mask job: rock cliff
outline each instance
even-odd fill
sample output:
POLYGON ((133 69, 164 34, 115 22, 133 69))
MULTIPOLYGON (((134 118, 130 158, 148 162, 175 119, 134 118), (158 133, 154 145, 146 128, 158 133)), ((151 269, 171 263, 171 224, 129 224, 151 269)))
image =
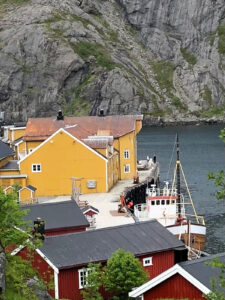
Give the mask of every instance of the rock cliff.
POLYGON ((168 122, 195 121, 203 119, 223 120, 225 103, 225 11, 224 0, 110 0, 0 0, 0 111, 4 111, 6 121, 24 121, 29 117, 54 115, 60 107, 68 115, 96 115, 101 107, 108 114, 144 113, 146 119, 168 122))

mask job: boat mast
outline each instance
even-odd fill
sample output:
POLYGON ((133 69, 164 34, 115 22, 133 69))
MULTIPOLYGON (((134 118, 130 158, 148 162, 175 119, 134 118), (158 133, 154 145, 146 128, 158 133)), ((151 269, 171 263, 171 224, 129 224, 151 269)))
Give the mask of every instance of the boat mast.
POLYGON ((180 179, 180 165, 179 148, 179 142, 178 133, 176 136, 176 145, 177 159, 176 163, 177 167, 177 180, 176 184, 177 188, 177 197, 178 213, 178 219, 180 219, 181 215, 181 203, 180 198, 181 198, 180 194, 181 196, 180 179))

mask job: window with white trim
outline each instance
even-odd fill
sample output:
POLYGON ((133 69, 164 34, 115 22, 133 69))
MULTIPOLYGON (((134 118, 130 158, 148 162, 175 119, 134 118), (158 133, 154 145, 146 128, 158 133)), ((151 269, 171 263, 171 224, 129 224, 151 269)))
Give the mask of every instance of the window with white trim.
POLYGON ((80 269, 78 270, 79 278, 79 289, 80 289, 84 288, 87 284, 87 279, 88 275, 91 271, 91 269, 89 268, 85 268, 87 269, 80 269))
POLYGON ((41 164, 32 164, 32 172, 42 172, 41 164))
POLYGON ((124 173, 130 173, 130 164, 126 164, 125 166, 124 164, 124 173))
POLYGON ((153 265, 152 261, 152 257, 146 257, 148 258, 144 258, 143 261, 143 266, 148 266, 153 265))
POLYGON ((130 157, 130 152, 127 148, 125 151, 124 149, 124 159, 129 159, 130 157))

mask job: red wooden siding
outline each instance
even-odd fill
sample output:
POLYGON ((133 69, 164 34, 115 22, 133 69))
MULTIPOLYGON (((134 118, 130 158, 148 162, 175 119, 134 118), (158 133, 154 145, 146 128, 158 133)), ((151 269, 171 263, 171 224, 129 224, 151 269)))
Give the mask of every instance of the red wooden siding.
POLYGON ((86 211, 85 215, 92 215, 90 216, 95 215, 97 214, 97 213, 91 210, 87 212, 86 211))
POLYGON ((163 298, 184 299, 206 299, 202 297, 202 292, 199 290, 188 281, 179 274, 175 274, 175 275, 148 291, 144 294, 144 300, 150 300, 163 298))
POLYGON ((48 236, 58 235, 63 234, 67 234, 71 233, 80 232, 86 231, 87 226, 83 226, 83 227, 65 228, 64 228, 56 230, 46 230, 45 235, 48 236))
POLYGON ((163 272, 165 271, 174 265, 174 250, 169 251, 147 255, 141 257, 141 262, 143 266, 143 258, 151 257, 152 255, 152 264, 153 265, 144 267, 148 272, 151 279, 163 272))
POLYGON ((83 299, 80 293, 79 284, 79 282, 78 269, 74 268, 73 269, 61 270, 60 271, 58 276, 59 290, 59 299, 64 298, 72 300, 81 300, 83 299))
MULTIPOLYGON (((80 268, 76 268, 64 270, 60 270, 58 278, 59 282, 59 298, 64 298, 72 300, 81 300, 83 299, 80 293, 81 291, 79 288, 79 280, 78 269, 82 268, 81 266, 80 268)), ((171 251, 146 255, 142 257, 138 257, 143 264, 143 258, 147 257, 152 256, 152 260, 153 264, 152 266, 144 267, 148 272, 150 276, 150 278, 152 278, 158 275, 168 269, 174 265, 174 252, 172 249, 171 251)), ((103 290, 103 296, 107 295, 103 290)))
MULTIPOLYGON (((54 286, 54 272, 53 270, 47 263, 36 251, 34 252, 33 253, 33 258, 31 253, 28 254, 27 249, 25 248, 23 248, 17 255, 26 260, 30 261, 32 264, 32 265, 38 272, 46 284, 52 283, 50 284, 54 286)), ((53 297, 55 297, 55 292, 53 287, 53 290, 48 289, 49 294, 53 297)))

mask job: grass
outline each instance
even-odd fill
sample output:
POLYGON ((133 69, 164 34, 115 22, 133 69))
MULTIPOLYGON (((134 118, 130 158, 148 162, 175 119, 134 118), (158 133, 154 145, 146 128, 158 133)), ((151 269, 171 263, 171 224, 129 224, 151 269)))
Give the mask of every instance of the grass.
POLYGON ((220 25, 217 30, 219 38, 218 45, 218 51, 221 55, 225 55, 225 25, 220 25))
POLYGON ((0 6, 3 5, 7 5, 5 4, 10 5, 17 5, 19 6, 29 3, 29 0, 0 0, 0 6))
POLYGON ((92 81, 95 77, 93 76, 87 75, 84 81, 77 87, 67 92, 66 97, 73 95, 74 95, 74 100, 69 104, 64 104, 64 108, 63 110, 66 116, 67 115, 74 115, 79 116, 88 115, 89 112, 92 105, 81 97, 81 93, 84 87, 92 81))
POLYGON ((174 90, 173 81, 173 74, 175 69, 175 65, 172 62, 168 61, 161 61, 159 62, 153 62, 152 65, 153 71, 155 75, 155 77, 159 84, 162 89, 164 89, 164 88, 170 93, 173 88, 174 90))
POLYGON ((98 43, 88 42, 82 42, 72 45, 73 50, 81 57, 81 58, 86 59, 90 56, 94 56, 96 58, 97 62, 98 65, 103 67, 107 69, 108 70, 112 70, 116 65, 109 56, 105 48, 99 44, 98 43))
POLYGON ((203 110, 192 112, 192 114, 198 117, 205 118, 211 118, 215 116, 223 116, 225 112, 225 105, 218 106, 214 105, 215 106, 208 108, 210 109, 204 110, 203 110))
POLYGON ((188 65, 194 66, 197 62, 197 60, 193 53, 188 52, 186 49, 182 48, 181 47, 181 52, 183 56, 183 58, 190 64, 188 65))
POLYGON ((204 88, 204 89, 201 93, 202 98, 209 104, 211 105, 213 104, 212 97, 212 93, 208 86, 206 85, 204 88))
POLYGON ((172 105, 173 105, 179 110, 183 112, 187 111, 188 109, 187 105, 181 102, 181 101, 178 97, 174 96, 172 98, 172 105))

